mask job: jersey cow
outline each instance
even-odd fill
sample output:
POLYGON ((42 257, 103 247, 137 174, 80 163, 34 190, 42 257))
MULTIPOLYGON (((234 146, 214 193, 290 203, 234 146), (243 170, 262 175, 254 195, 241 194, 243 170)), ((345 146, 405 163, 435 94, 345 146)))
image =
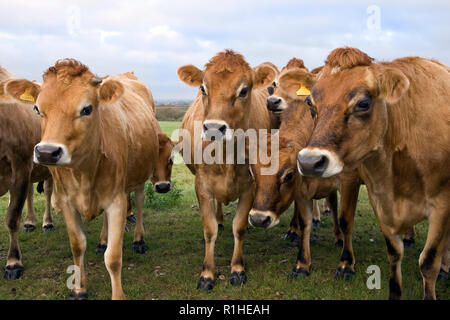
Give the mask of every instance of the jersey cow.
MULTIPOLYGON (((269 66, 262 66, 256 71, 251 68, 241 55, 229 50, 219 53, 207 63, 203 71, 192 65, 181 66, 177 72, 180 79, 188 85, 200 87, 199 93, 184 117, 181 127, 187 131, 191 140, 191 154, 193 158, 195 138, 201 144, 225 144, 226 140, 233 139, 233 130, 240 129, 244 130, 251 129, 269 129, 270 125, 269 115, 265 103, 268 94, 267 87, 272 81, 275 75, 273 69, 269 66), (195 123, 201 123, 201 135, 194 135, 195 123)), ((242 251, 243 241, 247 226, 248 214, 252 204, 254 188, 249 173, 247 164, 208 163, 204 161, 196 163, 191 159, 190 169, 195 175, 195 188, 203 223, 205 243, 205 255, 202 272, 196 288, 210 291, 213 287, 215 267, 214 258, 214 245, 217 237, 218 227, 214 205, 214 201, 227 204, 232 201, 239 199, 233 223, 234 249, 231 265, 230 284, 235 285, 240 285, 245 283, 247 279, 244 268, 242 251)), ((181 142, 187 138, 183 137, 181 142)))
POLYGON ((370 200, 385 238, 390 264, 390 299, 401 298, 401 264, 404 248, 400 235, 423 219, 428 219, 429 225, 426 243, 418 261, 423 279, 425 299, 436 299, 435 284, 439 274, 444 278, 449 269, 450 224, 450 171, 448 165, 450 161, 450 68, 436 61, 417 57, 406 57, 387 62, 375 63, 371 57, 357 49, 348 47, 333 50, 329 55, 321 75, 312 90, 311 105, 317 116, 316 126, 307 146, 298 153, 298 169, 303 176, 330 177, 359 167, 360 174, 367 186, 370 200))
POLYGON ((155 162, 158 156, 158 142, 155 116, 149 101, 149 91, 142 83, 127 74, 112 76, 103 80, 95 75, 84 64, 72 59, 65 59, 59 61, 44 73, 41 89, 34 83, 26 81, 18 83, 14 95, 18 97, 25 92, 30 92, 36 100, 35 109, 41 118, 42 134, 41 141, 34 148, 34 161, 49 167, 56 187, 54 191, 55 203, 62 211, 66 224, 75 265, 80 268, 80 285, 75 287, 70 294, 71 299, 87 299, 86 286, 86 275, 84 267, 84 255, 86 247, 86 238, 82 230, 81 216, 90 221, 105 211, 107 227, 107 248, 104 254, 105 264, 111 279, 113 299, 125 299, 121 284, 122 250, 123 237, 127 212, 127 193, 140 189, 148 178, 152 176, 155 162))

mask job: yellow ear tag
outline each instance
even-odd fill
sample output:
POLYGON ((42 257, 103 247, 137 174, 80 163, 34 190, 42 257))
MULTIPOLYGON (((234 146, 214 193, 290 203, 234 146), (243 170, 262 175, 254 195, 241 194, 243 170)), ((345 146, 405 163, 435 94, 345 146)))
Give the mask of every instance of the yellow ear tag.
POLYGON ((297 92, 295 93, 299 96, 306 96, 310 95, 310 90, 303 85, 305 84, 301 84, 301 86, 297 92))
POLYGON ((35 102, 35 101, 34 97, 30 94, 28 87, 23 94, 19 97, 20 99, 26 101, 35 102))

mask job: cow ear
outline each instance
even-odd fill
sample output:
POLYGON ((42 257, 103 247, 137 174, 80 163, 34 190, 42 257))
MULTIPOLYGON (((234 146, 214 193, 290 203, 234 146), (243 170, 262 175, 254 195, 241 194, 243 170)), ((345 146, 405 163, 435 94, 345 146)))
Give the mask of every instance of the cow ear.
POLYGON ((101 86, 99 90, 100 102, 101 104, 106 103, 108 104, 116 102, 123 94, 124 90, 123 86, 119 81, 115 80, 106 80, 101 86))
POLYGON ((169 138, 166 134, 162 133, 158 133, 158 137, 159 147, 162 148, 163 148, 170 139, 169 138))
POLYGON ((9 80, 5 83, 4 88, 4 94, 10 96, 15 99, 24 103, 35 104, 38 96, 41 89, 40 85, 34 82, 24 79, 16 79, 12 80, 9 80))
POLYGON ((397 102, 405 93, 409 89, 410 83, 408 79, 403 72, 394 68, 382 68, 378 74, 377 78, 377 82, 379 90, 379 94, 387 103, 392 104, 397 102))
POLYGON ((294 68, 282 73, 279 78, 278 82, 278 86, 289 93, 289 94, 294 96, 296 95, 310 95, 306 94, 314 85, 316 83, 317 77, 316 75, 306 71, 304 69, 294 68))
POLYGON ((177 74, 180 79, 181 80, 185 83, 190 86, 199 87, 203 82, 203 72, 199 69, 193 65, 186 65, 181 67, 177 70, 177 74))
POLYGON ((274 80, 277 74, 273 67, 269 66, 268 65, 264 63, 254 68, 254 74, 255 72, 254 81, 254 87, 266 87, 271 84, 274 80))

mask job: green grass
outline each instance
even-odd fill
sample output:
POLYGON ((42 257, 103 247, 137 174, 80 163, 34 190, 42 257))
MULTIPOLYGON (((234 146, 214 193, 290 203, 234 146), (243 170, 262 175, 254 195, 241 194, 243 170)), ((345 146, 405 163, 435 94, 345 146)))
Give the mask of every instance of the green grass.
MULTIPOLYGON (((224 207, 225 217, 225 229, 218 237, 216 247, 217 282, 214 290, 209 293, 196 291, 196 283, 202 268, 204 245, 201 219, 193 186, 193 177, 184 165, 174 165, 173 175, 176 185, 176 195, 166 194, 166 201, 161 201, 158 194, 150 195, 159 206, 151 205, 145 209, 145 220, 147 251, 143 256, 132 252, 133 231, 125 233, 123 264, 123 287, 128 299, 386 299, 388 295, 388 283, 389 269, 385 244, 369 203, 366 190, 362 186, 356 214, 353 241, 357 263, 355 276, 351 281, 335 280, 333 276, 339 260, 340 250, 333 245, 332 217, 323 217, 324 227, 313 229, 311 244, 312 262, 311 275, 307 278, 294 281, 287 278, 295 262, 297 253, 296 245, 283 240, 283 236, 289 225, 293 208, 283 215, 279 226, 268 230, 252 228, 246 236, 244 247, 244 256, 248 279, 247 284, 241 288, 232 287, 229 283, 230 263, 233 248, 232 221, 235 208, 231 206, 224 207), (381 290, 370 290, 366 288, 367 267, 371 265, 378 265, 381 269, 381 290)), ((44 202, 42 195, 36 193, 35 206, 39 220, 35 233, 20 232, 19 236, 25 270, 23 277, 15 281, 0 280, 0 299, 66 299, 71 291, 66 287, 67 267, 73 263, 67 233, 61 215, 54 215, 56 231, 44 234, 40 231, 44 202)), ((87 239, 86 264, 89 298, 94 299, 109 299, 111 295, 110 279, 101 256, 95 255, 95 248, 100 234, 102 219, 98 218, 89 223, 85 222, 84 227, 87 239)), ((402 265, 403 275, 403 299, 422 299, 422 280, 418 266, 418 259, 426 237, 427 223, 417 225, 417 241, 416 248, 406 249, 402 265)), ((5 227, 0 229, 0 266, 5 266, 9 238, 5 227)), ((438 299, 450 299, 450 281, 437 284, 438 299)), ((170 135, 171 131, 179 127, 180 123, 161 122, 162 129, 170 135)), ((8 194, 0 198, 0 214, 3 218, 8 201, 8 194)))

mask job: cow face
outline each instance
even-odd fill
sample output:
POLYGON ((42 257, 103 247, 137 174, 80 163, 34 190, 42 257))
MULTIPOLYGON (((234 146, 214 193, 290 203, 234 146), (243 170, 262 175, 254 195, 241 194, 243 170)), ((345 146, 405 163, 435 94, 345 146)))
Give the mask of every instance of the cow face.
POLYGON ((301 175, 327 177, 340 173, 344 168, 353 169, 372 153, 381 147, 387 128, 388 105, 396 103, 409 88, 409 82, 405 75, 398 70, 383 65, 371 64, 367 66, 358 66, 341 70, 337 67, 326 66, 322 75, 314 87, 308 103, 317 114, 316 126, 310 139, 308 146, 300 151, 298 155, 298 169, 301 175))
POLYGON ((154 187, 154 191, 160 193, 165 193, 171 190, 171 176, 174 157, 173 150, 175 143, 170 140, 166 134, 160 133, 158 134, 159 146, 159 150, 158 161, 157 161, 153 176, 151 180, 154 187))
POLYGON ((200 70, 192 65, 180 67, 177 72, 180 79, 189 85, 199 87, 204 111, 202 129, 202 136, 204 140, 212 140, 231 139, 232 135, 231 129, 246 129, 247 126, 249 106, 251 102, 252 90, 256 87, 267 86, 275 76, 274 71, 270 66, 262 66, 256 71, 252 70, 242 56, 232 51, 228 50, 218 54, 207 63, 204 71, 200 70))
MULTIPOLYGON (((279 169, 277 173, 272 175, 265 175, 261 174, 261 168, 270 166, 270 164, 264 165, 259 162, 250 166, 250 173, 254 181, 256 189, 254 202, 249 214, 249 223, 254 226, 269 228, 278 224, 281 214, 288 209, 294 197, 294 185, 298 176, 296 165, 296 153, 290 143, 280 138, 279 161, 279 169)), ((269 150, 270 148, 270 140, 269 142, 269 150)))
POLYGON ((279 76, 277 80, 272 83, 271 90, 268 92, 272 91, 271 95, 268 97, 266 102, 268 110, 275 113, 280 113, 287 108, 290 102, 296 99, 300 99, 304 100, 309 95, 309 91, 316 81, 316 75, 309 73, 306 69, 294 68, 284 69, 279 76))

